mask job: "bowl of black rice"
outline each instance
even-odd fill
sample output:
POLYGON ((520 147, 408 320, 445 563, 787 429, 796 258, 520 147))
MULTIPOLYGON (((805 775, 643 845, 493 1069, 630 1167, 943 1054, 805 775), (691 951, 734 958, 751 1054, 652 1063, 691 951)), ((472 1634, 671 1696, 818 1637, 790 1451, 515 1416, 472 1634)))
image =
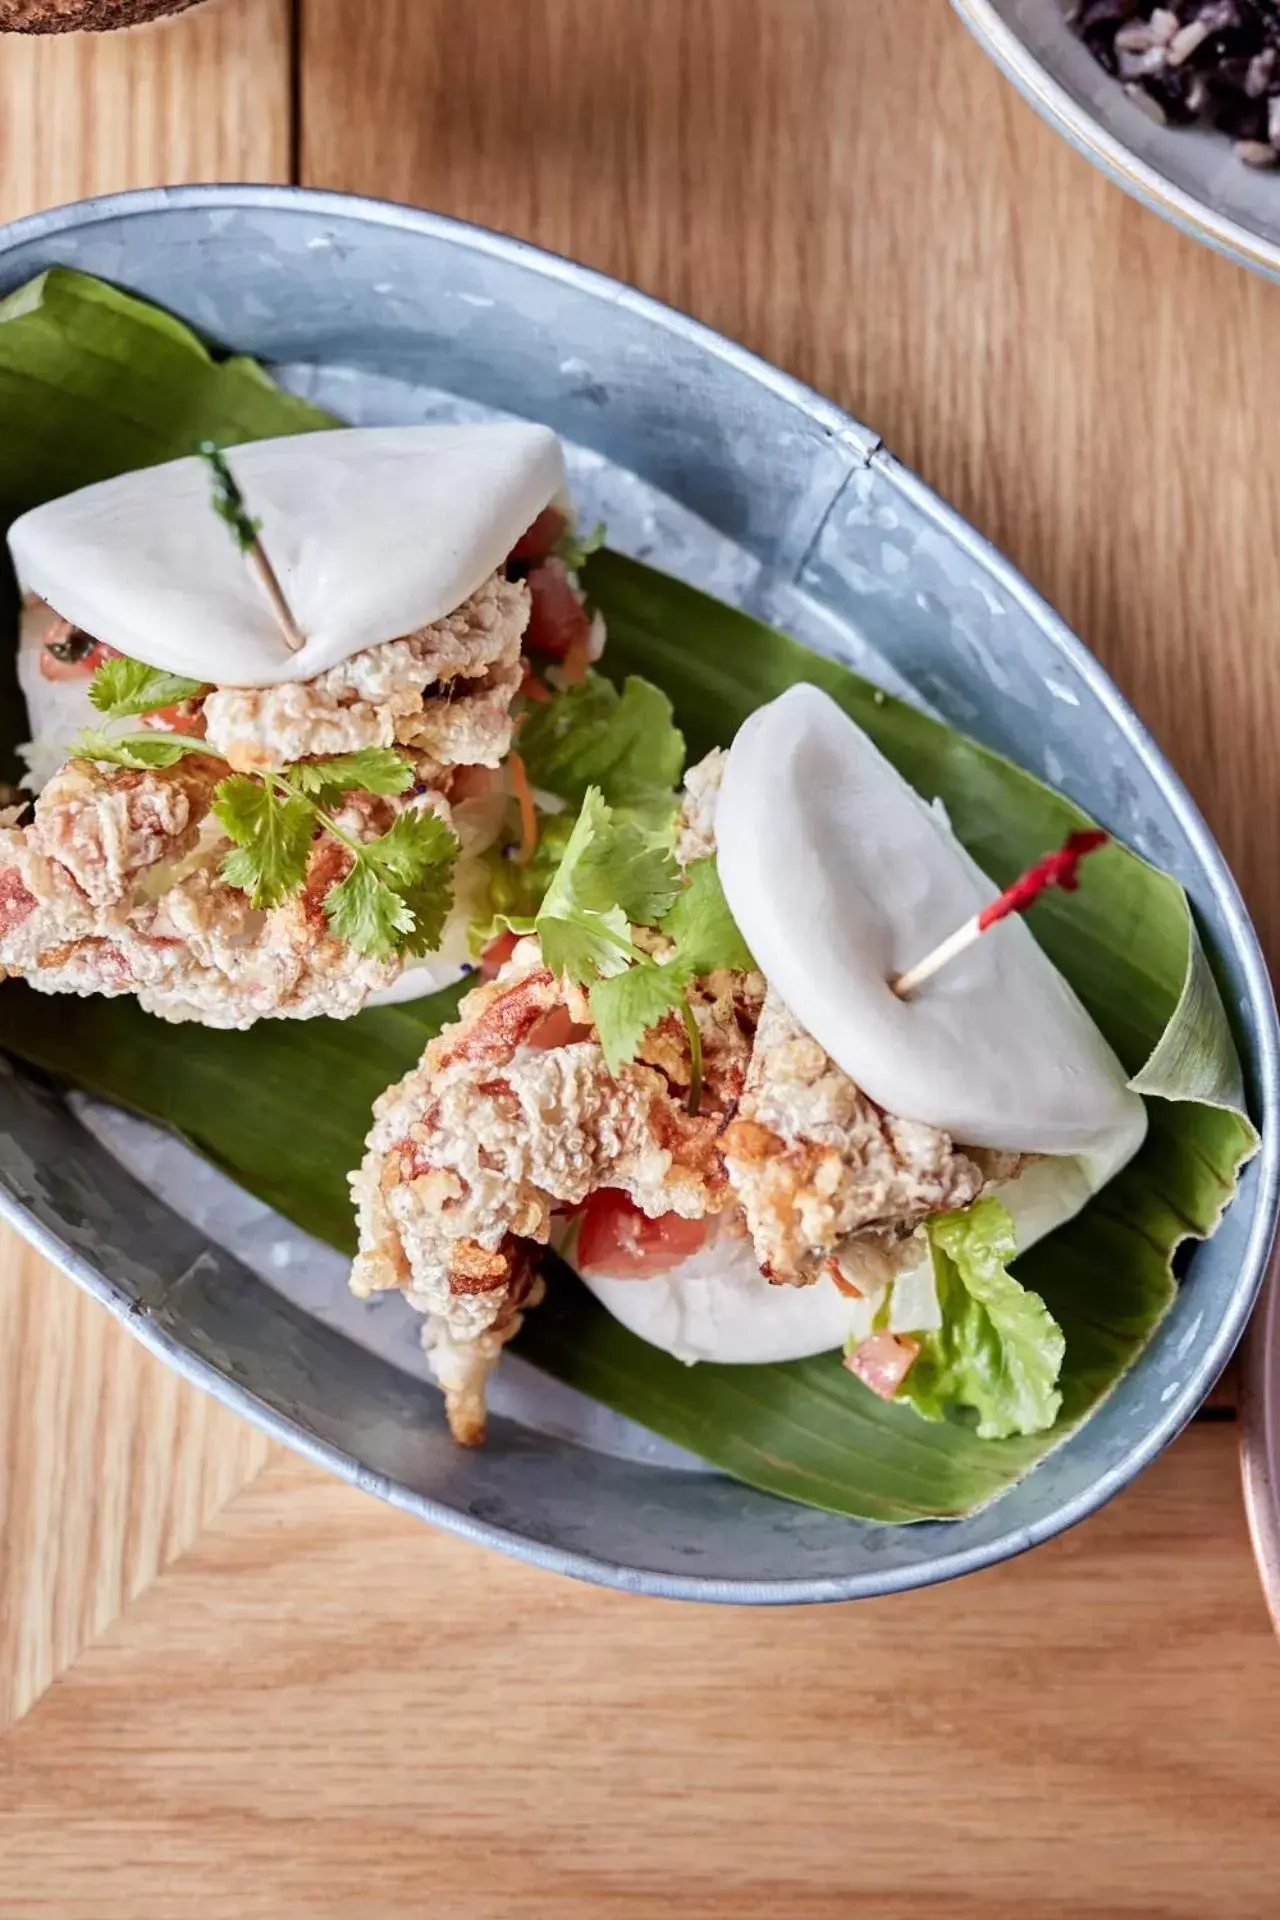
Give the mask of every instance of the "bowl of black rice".
POLYGON ((1105 172, 1137 197, 1199 238, 1240 261, 1280 279, 1280 0, 1041 0, 952 0, 961 17, 1032 104, 1105 172))

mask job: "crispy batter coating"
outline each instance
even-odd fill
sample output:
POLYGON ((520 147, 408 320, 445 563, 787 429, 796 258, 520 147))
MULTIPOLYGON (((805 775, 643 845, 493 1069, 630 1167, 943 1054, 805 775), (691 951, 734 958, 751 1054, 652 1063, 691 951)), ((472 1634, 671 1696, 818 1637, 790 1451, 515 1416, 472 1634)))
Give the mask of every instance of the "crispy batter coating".
POLYGON ((870 1100, 799 1025, 776 993, 769 990, 758 1025, 743 1099, 722 1143, 728 1177, 741 1206, 764 1274, 779 1284, 810 1284, 833 1259, 847 1282, 865 1291, 869 1266, 886 1280, 906 1254, 906 1239, 930 1213, 968 1207, 984 1188, 984 1173, 938 1129, 889 1115, 870 1100))
POLYGON ((721 749, 714 749, 687 772, 675 848, 677 859, 686 868, 698 859, 710 857, 715 853, 715 812, 728 755, 721 749))
MULTIPOLYGON (((146 1010, 169 1020, 243 1029, 261 1017, 347 1016, 357 1011, 371 992, 396 977, 399 963, 370 960, 331 936, 322 908, 324 895, 350 859, 336 841, 318 839, 302 894, 270 911, 255 911, 245 894, 220 882, 216 868, 230 845, 207 809, 222 764, 193 756, 171 769, 145 773, 72 763, 41 794, 31 826, 0 829, 0 965, 42 991, 113 996, 133 992, 146 1010)), ((370 809, 347 809, 343 828, 372 837, 386 821, 370 809)), ((448 810, 438 795, 412 802, 448 810)))
POLYGON ((222 688, 208 694, 203 706, 209 744, 237 770, 262 772, 310 756, 328 755, 369 746, 409 745, 439 768, 457 765, 498 765, 511 743, 510 703, 520 683, 520 646, 529 615, 528 587, 495 573, 455 613, 409 636, 360 652, 310 681, 267 688, 222 688))
MULTIPOLYGON (((677 1080, 644 1059, 612 1076, 592 1031, 584 997, 559 983, 543 965, 536 942, 526 941, 494 984, 479 988, 464 1000, 458 1021, 429 1045, 419 1067, 379 1100, 364 1162, 352 1181, 361 1241, 350 1284, 358 1295, 399 1288, 431 1321, 428 1346, 457 1437, 477 1439, 476 1402, 503 1342, 515 1329, 512 1304, 523 1304, 528 1243, 546 1244, 554 1206, 577 1206, 599 1187, 621 1188, 647 1213, 678 1212, 695 1219, 720 1210, 730 1198, 717 1143, 721 1111, 687 1112, 687 1042, 678 1061, 658 1042, 677 1080)), ((738 1055, 738 1085, 745 1077, 745 1050, 727 977, 699 996, 698 1015, 710 1079, 732 1074, 732 1055, 738 1055)))
POLYGON ((136 996, 146 1010, 170 1020, 241 1029, 264 1017, 348 1017, 401 972, 400 962, 371 960, 331 936, 322 908, 324 894, 345 873, 350 859, 335 840, 318 837, 302 895, 268 911, 254 910, 243 893, 220 882, 217 869, 231 845, 210 810, 213 790, 231 765, 251 772, 373 744, 401 746, 413 761, 419 791, 403 802, 349 794, 338 822, 345 832, 366 840, 385 830, 402 805, 430 808, 450 818, 442 790, 457 767, 497 766, 511 743, 511 702, 521 682, 520 645, 530 610, 527 587, 495 573, 456 613, 406 638, 368 649, 311 681, 263 689, 222 688, 156 720, 207 740, 211 755, 188 756, 171 769, 142 772, 75 759, 62 766, 42 790, 30 825, 0 830, 0 968, 47 992, 136 996))
MULTIPOLYGON (((554 1208, 574 1208, 600 1188, 622 1189, 646 1215, 723 1216, 725 1225, 749 1233, 762 1269, 775 1284, 812 1285, 825 1271, 861 1291, 890 1278, 908 1256, 911 1235, 929 1213, 968 1206, 990 1181, 1009 1174, 1008 1157, 971 1158, 940 1131, 886 1114, 864 1095, 801 1027, 758 974, 719 972, 693 984, 692 1001, 702 1041, 704 1081, 700 1111, 686 1112, 691 1068, 683 1023, 673 1014, 649 1032, 636 1063, 609 1074, 582 990, 552 978, 532 940, 522 942, 495 982, 472 993, 414 1071, 380 1099, 361 1168, 351 1177, 360 1235, 351 1283, 358 1296, 397 1288, 428 1318, 423 1340, 455 1437, 469 1445, 483 1439, 485 1383, 531 1302, 530 1250, 548 1242, 554 1208)), ((690 773, 677 845, 686 863, 714 852, 714 808, 724 756, 714 755, 690 773)))

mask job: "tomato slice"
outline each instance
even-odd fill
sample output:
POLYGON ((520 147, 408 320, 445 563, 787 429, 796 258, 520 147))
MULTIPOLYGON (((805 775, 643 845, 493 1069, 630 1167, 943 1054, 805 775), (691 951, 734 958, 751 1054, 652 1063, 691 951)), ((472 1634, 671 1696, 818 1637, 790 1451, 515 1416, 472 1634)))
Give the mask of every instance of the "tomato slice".
POLYGON ((620 1278, 651 1278, 671 1271, 705 1244, 710 1229, 707 1220, 690 1220, 672 1212, 652 1219, 644 1214, 624 1191, 604 1188, 589 1196, 581 1212, 575 1264, 585 1272, 596 1271, 620 1278))
POLYGON ((511 957, 518 942, 518 936, 506 930, 494 936, 485 946, 481 954, 479 970, 483 981, 492 981, 511 957))
POLYGON ((554 1051, 574 1043, 591 1037, 591 1028, 574 1022, 567 1007, 559 1005, 550 1009, 527 1036, 525 1044, 537 1050, 554 1051))
POLYGON ((567 530, 568 523, 565 515, 554 505, 543 509, 532 524, 519 539, 509 555, 510 560, 518 562, 540 562, 548 557, 567 530))
POLYGON ((524 638, 525 651, 562 662, 575 647, 580 651, 589 646, 591 620, 561 561, 553 557, 534 568, 527 578, 532 601, 529 621, 524 638))

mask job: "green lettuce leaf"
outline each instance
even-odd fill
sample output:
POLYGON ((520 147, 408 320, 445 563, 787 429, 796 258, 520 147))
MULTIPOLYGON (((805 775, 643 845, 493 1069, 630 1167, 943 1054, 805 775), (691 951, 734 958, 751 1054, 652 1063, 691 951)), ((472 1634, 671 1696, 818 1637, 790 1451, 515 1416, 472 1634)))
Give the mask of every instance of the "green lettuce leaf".
POLYGON ((1065 1350, 1064 1334, 1041 1298, 1021 1285, 1009 1271, 1017 1252, 1014 1223, 1007 1209, 995 1198, 984 1198, 962 1213, 935 1217, 927 1225, 943 1323, 938 1331, 920 1336, 920 1351, 897 1394, 928 1420, 943 1420, 962 1407, 976 1412, 979 1437, 993 1439, 1040 1433, 1053 1427, 1063 1401, 1058 1386, 1065 1350))

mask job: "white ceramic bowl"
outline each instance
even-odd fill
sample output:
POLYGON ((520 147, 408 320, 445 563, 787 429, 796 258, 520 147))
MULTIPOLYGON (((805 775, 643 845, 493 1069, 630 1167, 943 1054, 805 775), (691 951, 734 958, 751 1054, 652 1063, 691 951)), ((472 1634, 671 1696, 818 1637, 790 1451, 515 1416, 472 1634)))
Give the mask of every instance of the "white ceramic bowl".
POLYGON ((957 12, 1025 97, 1083 153, 1126 190, 1194 236, 1233 258, 1280 279, 1280 170, 1256 170, 1239 161, 1228 138, 1207 129, 1158 126, 1097 63, 1067 23, 1064 0, 952 0, 957 12))

